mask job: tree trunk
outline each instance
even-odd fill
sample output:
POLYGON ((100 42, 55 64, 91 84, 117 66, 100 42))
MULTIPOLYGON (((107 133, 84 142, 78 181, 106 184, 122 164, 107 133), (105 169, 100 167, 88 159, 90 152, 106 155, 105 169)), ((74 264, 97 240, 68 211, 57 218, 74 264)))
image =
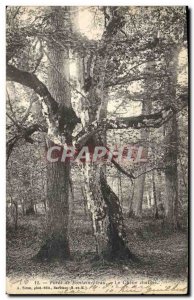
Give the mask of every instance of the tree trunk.
MULTIPOLYGON (((178 219, 177 221, 178 213, 178 169, 177 165, 178 153, 178 125, 177 120, 175 115, 168 123, 165 127, 165 139, 166 151, 165 156, 166 166, 165 173, 166 191, 165 212, 165 216, 166 222, 169 227, 173 229, 177 229, 178 225, 178 219)), ((168 89, 171 101, 173 106, 173 102, 176 98, 177 72, 178 62, 178 58, 180 50, 179 46, 175 46, 172 50, 171 54, 166 60, 169 70, 171 70, 170 77, 168 84, 168 89)))
POLYGON ((107 250, 107 244, 108 240, 107 235, 107 228, 108 224, 107 213, 107 207, 104 200, 101 189, 100 176, 100 165, 91 163, 86 163, 83 168, 84 176, 84 180, 86 195, 88 209, 90 210, 92 218, 93 229, 93 233, 96 241, 96 251, 99 256, 102 257, 106 254, 107 250))
POLYGON ((51 259, 64 259, 68 258, 70 254, 68 236, 69 210, 69 205, 68 201, 69 193, 69 182, 67 179, 69 176, 70 169, 69 164, 65 164, 60 162, 53 163, 48 163, 47 168, 47 197, 48 201, 47 222, 47 235, 46 240, 39 253, 37 257, 50 260, 51 259))
MULTIPOLYGON (((105 173, 106 169, 103 164, 97 163, 86 163, 84 167, 85 187, 88 203, 88 207, 91 211, 93 226, 93 230, 96 241, 96 249, 99 256, 111 259, 117 259, 132 258, 132 255, 129 250, 127 245, 126 236, 123 220, 123 216, 121 206, 118 198, 111 189, 107 183, 105 173)), ((99 92, 99 88, 93 88, 90 92, 90 101, 96 109, 89 113, 90 122, 105 116, 107 112, 107 98, 103 103, 104 95, 104 91, 99 92), (101 102, 103 105, 99 106, 101 102)), ((102 132, 99 134, 94 136, 87 142, 89 146, 101 145, 105 145, 106 137, 106 132, 102 132)))
POLYGON ((141 218, 142 214, 142 208, 143 198, 144 188, 145 178, 145 174, 139 177, 139 178, 135 180, 134 187, 134 193, 131 210, 130 215, 130 216, 137 217, 141 218))
POLYGON ((159 215, 158 216, 158 211, 157 196, 156 189, 155 176, 155 172, 153 169, 152 175, 152 179, 153 191, 154 207, 154 218, 157 219, 158 219, 159 215))
MULTIPOLYGON (((142 217, 142 208, 144 192, 144 187, 145 183, 146 173, 144 174, 142 174, 139 178, 135 179, 134 186, 133 198, 131 207, 130 216, 132 216, 140 218, 142 217)), ((149 138, 149 129, 142 129, 141 132, 141 138, 143 141, 147 141, 149 138)), ((150 106, 148 106, 143 103, 143 106, 142 113, 150 113, 151 111, 150 106), (146 108, 144 107, 147 106, 146 108)), ((141 173, 145 172, 147 167, 146 164, 143 164, 140 168, 140 173, 143 172, 141 173)), ((145 154, 147 155, 148 153, 148 148, 147 150, 148 145, 146 144, 145 154)))
POLYGON ((129 196, 129 208, 128 215, 130 218, 133 214, 132 206, 133 204, 134 191, 135 187, 134 186, 134 182, 132 182, 132 185, 131 190, 132 190, 130 195, 129 196))
MULTIPOLYGON (((88 206, 92 216, 93 230, 96 242, 96 249, 98 256, 109 258, 128 258, 132 256, 127 246, 126 237, 123 221, 122 211, 118 197, 113 192, 107 184, 105 173, 106 169, 105 165, 100 165, 96 163, 90 163, 86 162, 83 168, 85 189, 88 206)), ((83 65, 83 58, 79 57, 77 59, 78 70, 77 87, 86 97, 81 97, 75 104, 75 109, 81 120, 82 126, 85 127, 90 123, 95 121, 100 122, 101 119, 106 117, 107 113, 108 97, 106 88, 104 86, 104 81, 106 70, 107 58, 105 54, 101 52, 101 54, 90 54, 85 57, 83 65)), ((106 131, 102 131, 99 135, 94 136, 86 143, 91 146, 98 146, 106 144, 106 131)), ((77 26, 75 21, 73 29, 78 30, 77 26)))
POLYGON ((108 234, 108 256, 112 259, 119 259, 134 258, 134 256, 130 251, 127 244, 126 229, 125 231, 124 220, 122 210, 119 199, 114 192, 113 192, 108 184, 103 172, 101 172, 101 190, 107 209, 109 222, 107 236, 108 234))
MULTIPOLYGON (((59 161, 54 163, 47 161, 47 202, 48 206, 47 215, 47 231, 45 243, 40 250, 37 256, 38 258, 51 260, 56 259, 66 259, 70 256, 69 241, 69 194, 70 172, 70 166, 69 162, 61 162, 59 158, 59 161)), ((49 56, 50 60, 48 84, 49 90, 54 98, 59 102, 61 111, 66 107, 70 107, 71 105, 70 89, 67 81, 69 81, 69 62, 68 51, 59 49, 54 45, 48 43, 49 56)), ((64 28, 64 13, 66 8, 58 7, 51 7, 52 17, 52 27, 56 30, 64 28)), ((65 136, 67 142, 71 143, 71 130, 68 129, 68 123, 65 136)), ((47 146, 49 147, 53 146, 53 142, 47 140, 47 146)), ((65 119, 64 121, 64 127, 65 125, 65 119)), ((67 120, 68 116, 66 116, 67 120)))
MULTIPOLYGON (((142 207, 143 201, 144 189, 146 174, 143 174, 143 175, 136 179, 134 185, 134 193, 130 216, 131 215, 132 216, 141 218, 142 216, 142 207)), ((144 80, 144 88, 146 97, 142 104, 142 114, 150 114, 152 109, 151 96, 151 94, 153 82, 150 78, 148 78, 144 80)), ((145 155, 149 154, 148 153, 148 146, 147 142, 149 139, 149 129, 141 129, 140 134, 141 143, 144 145, 145 149, 145 155)), ((152 71, 154 71, 155 63, 153 62, 149 62, 146 67, 145 69, 145 73, 148 68, 149 72, 151 68, 152 71)), ((140 172, 145 172, 147 167, 145 163, 140 167, 140 172)))
POLYGON ((169 121, 168 126, 166 130, 166 142, 167 146, 166 161, 167 163, 165 173, 166 192, 165 211, 165 217, 167 225, 173 229, 177 229, 178 223, 177 224, 178 210, 178 178, 177 161, 178 147, 177 124, 176 116, 169 121))
POLYGON ((84 213, 86 217, 88 213, 87 200, 86 195, 84 187, 81 186, 81 191, 82 197, 84 208, 84 213))
POLYGON ((86 164, 84 168, 85 178, 85 187, 88 206, 91 212, 93 225, 93 232, 95 237, 96 243, 96 250, 99 257, 103 257, 107 259, 117 259, 132 258, 132 255, 129 250, 127 245, 126 234, 123 219, 122 209, 118 198, 108 185, 104 174, 102 166, 98 164, 86 164))

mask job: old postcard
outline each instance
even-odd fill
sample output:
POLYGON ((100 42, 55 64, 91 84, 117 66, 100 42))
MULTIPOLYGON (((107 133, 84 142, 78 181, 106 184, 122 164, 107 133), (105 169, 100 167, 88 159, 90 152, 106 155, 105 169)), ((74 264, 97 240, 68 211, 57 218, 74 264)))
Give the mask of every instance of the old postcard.
POLYGON ((6 217, 7 223, 7 294, 69 294, 123 295, 138 294, 175 295, 188 294, 188 133, 188 8, 183 6, 36 6, 6 6, 6 51, 7 187, 6 217))

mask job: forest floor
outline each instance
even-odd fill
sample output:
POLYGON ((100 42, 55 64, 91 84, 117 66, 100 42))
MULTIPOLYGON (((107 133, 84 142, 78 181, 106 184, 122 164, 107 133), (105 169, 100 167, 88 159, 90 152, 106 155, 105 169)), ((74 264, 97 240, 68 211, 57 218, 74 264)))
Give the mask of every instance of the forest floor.
POLYGON ((125 221, 130 250, 139 258, 138 262, 127 261, 119 262, 114 262, 100 261, 95 259, 95 242, 92 233, 92 228, 89 216, 85 216, 82 211, 76 210, 71 221, 71 229, 70 244, 72 257, 69 261, 48 263, 48 262, 37 262, 32 259, 39 249, 44 235, 45 218, 44 215, 36 215, 23 217, 17 231, 12 230, 8 227, 7 238, 7 277, 12 278, 19 276, 35 276, 46 277, 51 279, 58 278, 63 279, 88 278, 101 278, 113 276, 118 276, 129 279, 137 276, 151 279, 157 278, 169 280, 186 280, 187 276, 187 265, 188 267, 187 252, 188 248, 187 241, 188 237, 186 231, 170 233, 164 230, 161 220, 148 219, 138 220, 130 219, 125 216, 125 221))

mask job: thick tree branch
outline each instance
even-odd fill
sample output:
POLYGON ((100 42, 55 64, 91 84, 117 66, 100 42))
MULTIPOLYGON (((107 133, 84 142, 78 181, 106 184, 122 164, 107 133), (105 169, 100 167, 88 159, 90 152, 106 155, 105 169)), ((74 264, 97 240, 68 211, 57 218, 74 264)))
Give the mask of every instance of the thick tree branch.
POLYGON ((133 117, 122 117, 111 119, 104 119, 100 120, 100 122, 95 121, 87 126, 87 127, 81 130, 73 139, 81 145, 82 145, 91 137, 95 134, 96 134, 102 131, 112 129, 124 129, 131 128, 135 129, 148 128, 158 128, 160 127, 167 122, 177 113, 183 109, 187 104, 188 103, 183 103, 181 108, 180 109, 176 109, 172 106, 168 106, 164 108, 158 112, 152 114, 146 115, 141 115, 133 117))
MULTIPOLYGON (((13 66, 8 64, 7 67, 7 80, 16 82, 28 87, 32 89, 37 93, 42 104, 43 109, 43 113, 45 117, 48 127, 48 137, 54 142, 58 144, 63 143, 61 138, 65 130, 70 130, 75 127, 76 124, 80 121, 77 117, 73 109, 71 108, 67 108, 58 104, 56 100, 52 97, 46 86, 38 79, 36 75, 25 71, 20 70, 13 66)), ((65 144, 65 138, 63 142, 65 144)))
POLYGON ((122 85, 131 83, 135 81, 139 81, 144 80, 149 77, 149 78, 153 77, 154 78, 161 78, 167 76, 164 74, 160 74, 162 73, 156 74, 156 73, 152 75, 148 73, 144 73, 144 74, 134 76, 133 74, 126 74, 126 75, 122 77, 118 77, 115 81, 110 81, 106 83, 106 87, 113 87, 117 85, 122 85))
POLYGON ((110 38, 113 36, 120 30, 121 30, 125 23, 125 20, 123 15, 120 11, 120 7, 115 7, 109 7, 110 13, 107 24, 106 25, 105 31, 103 32, 102 39, 100 40, 105 41, 110 38))
POLYGON ((146 115, 141 115, 134 117, 127 117, 123 118, 123 117, 111 119, 101 119, 100 122, 96 121, 93 122, 86 127, 82 129, 79 133, 74 136, 74 141, 82 146, 87 143, 88 139, 95 135, 110 129, 124 129, 131 128, 135 129, 148 128, 158 128, 169 121, 174 115, 178 113, 187 106, 187 95, 183 94, 177 99, 176 108, 172 106, 168 106, 164 108, 158 112, 152 114, 146 115))
POLYGON ((167 106, 167 107, 155 113, 147 115, 141 115, 133 117, 122 117, 118 118, 115 120, 108 120, 107 123, 106 128, 109 129, 119 129, 132 128, 136 129, 147 128, 158 128, 162 126, 165 123, 176 113, 177 113, 174 108, 171 107, 173 106, 167 106))
POLYGON ((8 64, 7 67, 7 74, 6 72, 7 77, 7 81, 13 81, 19 83, 32 89, 42 98, 45 103, 50 109, 53 114, 56 114, 58 109, 58 104, 51 95, 48 90, 46 86, 38 79, 36 75, 25 71, 20 70, 13 66, 8 64))

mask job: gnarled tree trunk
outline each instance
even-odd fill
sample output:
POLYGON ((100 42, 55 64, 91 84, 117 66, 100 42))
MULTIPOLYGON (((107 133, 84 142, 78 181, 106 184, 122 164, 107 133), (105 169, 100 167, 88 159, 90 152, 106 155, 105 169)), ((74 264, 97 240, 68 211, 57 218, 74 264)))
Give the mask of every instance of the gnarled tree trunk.
POLYGON ((119 259, 133 258, 134 256, 129 250, 127 243, 126 230, 125 231, 124 220, 122 210, 119 199, 115 193, 113 192, 108 184, 103 172, 101 172, 101 191, 105 201, 107 208, 109 222, 108 227, 108 254, 110 258, 119 259))
POLYGON ((109 259, 119 259, 132 258, 132 255, 128 248, 122 210, 119 200, 117 196, 111 189, 107 182, 102 165, 98 164, 94 164, 86 164, 84 168, 85 186, 87 200, 89 209, 91 213, 92 217, 93 227, 93 231, 96 241, 96 246, 97 254, 101 257, 109 259))
MULTIPOLYGON (((105 166, 90 162, 86 162, 83 169, 86 195, 88 206, 91 212, 92 218, 94 235, 96 240, 96 246, 97 252, 100 257, 113 258, 128 258, 132 256, 127 246, 126 236, 123 221, 122 210, 118 198, 113 192, 108 185, 105 176, 105 166)), ((122 26, 120 22, 121 20, 116 11, 103 34, 96 53, 89 54, 84 59, 84 65, 81 57, 80 59, 78 56, 78 71, 77 86, 85 97, 79 97, 77 113, 81 120, 83 128, 93 122, 100 122, 101 119, 106 117, 108 100, 106 87, 104 86, 104 82, 106 74, 106 69, 108 58, 108 52, 106 48, 106 40, 114 34, 111 28, 117 25, 117 29, 122 26)), ((94 135, 91 139, 87 141, 87 144, 93 147, 96 146, 101 146, 106 144, 106 131, 102 129, 101 133, 94 135)))

